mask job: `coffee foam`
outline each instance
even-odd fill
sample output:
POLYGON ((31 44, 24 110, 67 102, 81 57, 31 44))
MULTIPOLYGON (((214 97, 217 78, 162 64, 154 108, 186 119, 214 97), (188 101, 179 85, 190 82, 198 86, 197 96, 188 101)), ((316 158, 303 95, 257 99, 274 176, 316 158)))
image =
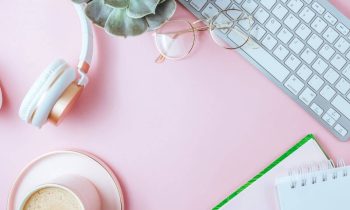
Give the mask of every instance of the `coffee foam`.
POLYGON ((64 189, 57 187, 46 187, 35 192, 29 197, 24 206, 23 210, 83 210, 83 209, 79 200, 70 192, 64 189))

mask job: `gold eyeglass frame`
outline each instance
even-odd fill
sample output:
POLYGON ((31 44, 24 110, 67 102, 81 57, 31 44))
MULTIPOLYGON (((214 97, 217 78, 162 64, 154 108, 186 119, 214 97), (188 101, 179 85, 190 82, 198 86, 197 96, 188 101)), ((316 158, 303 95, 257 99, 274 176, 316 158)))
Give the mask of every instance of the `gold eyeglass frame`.
MULTIPOLYGON (((253 23, 250 24, 250 28, 247 30, 247 38, 244 43, 236 47, 225 47, 220 45, 215 39, 213 34, 215 28, 220 29, 231 29, 239 22, 245 20, 253 21, 253 17, 244 11, 240 9, 227 9, 221 11, 212 17, 208 19, 204 20, 203 19, 199 19, 191 23, 190 21, 182 19, 176 19, 169 22, 185 22, 191 27, 187 30, 185 30, 170 32, 167 34, 174 34, 175 37, 184 33, 192 33, 193 37, 192 43, 187 53, 180 57, 175 58, 168 56, 164 54, 159 46, 157 41, 155 40, 155 44, 160 54, 155 61, 157 63, 162 63, 165 59, 174 60, 180 60, 186 57, 190 54, 194 47, 197 39, 197 32, 210 30, 211 37, 216 44, 226 49, 233 50, 238 49, 242 47, 250 41, 251 37, 251 31, 253 27, 253 23), (229 11, 237 11, 242 13, 236 20, 232 20, 231 25, 218 28, 214 23, 219 16, 225 12, 227 13, 229 11), (205 25, 196 27, 196 23, 197 24, 201 22, 205 25), (244 16, 244 19, 239 17, 244 16)), ((158 32, 163 27, 161 27, 156 30, 154 35, 156 39, 158 32)))

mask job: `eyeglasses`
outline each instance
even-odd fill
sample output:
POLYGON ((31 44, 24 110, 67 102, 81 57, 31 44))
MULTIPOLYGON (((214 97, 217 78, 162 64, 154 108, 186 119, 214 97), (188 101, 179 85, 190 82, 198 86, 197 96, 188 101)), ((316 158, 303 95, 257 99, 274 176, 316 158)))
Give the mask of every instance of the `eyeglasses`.
POLYGON ((161 63, 166 59, 179 60, 189 55, 193 48, 197 39, 197 32, 200 32, 209 30, 211 37, 216 44, 226 49, 239 49, 251 41, 251 32, 254 21, 252 16, 241 10, 237 9, 228 9, 221 11, 213 17, 206 20, 199 20, 192 22, 192 23, 186 20, 172 20, 167 22, 161 27, 155 31, 155 43, 160 54, 155 61, 157 63, 161 63), (222 38, 224 36, 229 36, 233 41, 232 45, 228 45, 222 38))

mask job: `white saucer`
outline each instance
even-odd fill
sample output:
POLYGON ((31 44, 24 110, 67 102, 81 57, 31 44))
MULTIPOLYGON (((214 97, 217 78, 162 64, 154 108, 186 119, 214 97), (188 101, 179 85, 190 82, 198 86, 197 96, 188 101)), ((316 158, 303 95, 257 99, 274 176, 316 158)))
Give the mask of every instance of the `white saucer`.
POLYGON ((29 192, 38 186, 49 182, 56 178, 60 177, 67 174, 73 174, 82 176, 90 180, 96 187, 99 192, 101 198, 102 206, 101 210, 124 210, 124 204, 123 197, 120 185, 117 179, 110 168, 102 161, 96 157, 90 154, 73 151, 55 151, 41 156, 33 161, 26 167, 24 169, 16 180, 9 196, 7 210, 19 210, 21 202, 29 192))

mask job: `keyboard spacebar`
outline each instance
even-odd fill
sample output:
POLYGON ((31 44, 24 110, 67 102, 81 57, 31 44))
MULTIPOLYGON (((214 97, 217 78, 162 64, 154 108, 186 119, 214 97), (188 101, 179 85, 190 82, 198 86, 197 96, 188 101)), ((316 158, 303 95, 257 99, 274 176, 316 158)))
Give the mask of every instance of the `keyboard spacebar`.
POLYGON ((257 48, 248 45, 243 46, 241 49, 246 53, 254 60, 259 64, 268 72, 275 78, 280 82, 283 82, 289 74, 291 72, 287 69, 265 50, 261 47, 257 47, 257 48))

